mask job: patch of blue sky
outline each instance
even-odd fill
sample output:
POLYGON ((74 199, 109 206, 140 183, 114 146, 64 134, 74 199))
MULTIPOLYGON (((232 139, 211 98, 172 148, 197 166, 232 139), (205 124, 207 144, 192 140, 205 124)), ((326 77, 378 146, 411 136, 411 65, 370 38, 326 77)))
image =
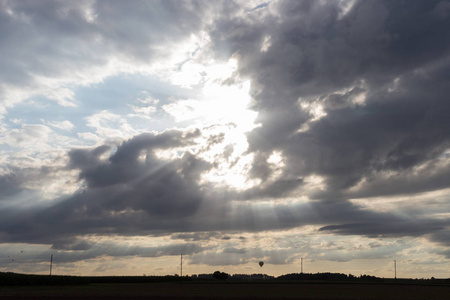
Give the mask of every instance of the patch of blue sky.
POLYGON ((142 98, 145 93, 149 96, 160 101, 159 105, 167 104, 170 98, 184 98, 195 97, 196 91, 191 90, 179 87, 163 81, 154 76, 147 76, 136 74, 131 75, 121 75, 107 78, 104 82, 89 86, 76 88, 75 90, 76 99, 82 103, 84 109, 92 112, 106 110, 115 113, 121 114, 125 112, 131 112, 127 104, 138 104, 138 99, 142 98))
POLYGON ((21 128, 23 124, 42 124, 46 125, 53 122, 62 122, 67 121, 71 122, 74 126, 75 131, 60 129, 53 127, 52 130, 66 132, 67 135, 71 135, 76 131, 86 129, 83 119, 86 115, 86 112, 80 106, 74 107, 68 107, 62 106, 53 101, 41 96, 34 96, 15 106, 9 109, 8 108, 8 113, 5 119, 5 123, 10 129, 21 128))
POLYGON ((135 129, 141 131, 162 131, 169 128, 186 125, 177 122, 160 107, 176 99, 184 99, 195 98, 199 91, 195 89, 182 88, 162 80, 155 76, 134 74, 132 75, 120 75, 107 78, 103 82, 87 86, 73 87, 76 102, 76 106, 61 106, 56 102, 43 96, 34 96, 9 109, 7 114, 3 121, 10 130, 20 128, 25 124, 43 124, 49 126, 54 131, 64 136, 76 137, 78 133, 93 131, 88 125, 86 118, 95 114, 106 111, 124 118, 135 129), (144 107, 154 105, 154 110, 147 115, 136 113, 133 108, 144 107), (64 129, 49 125, 64 121, 68 121, 73 124, 73 128, 64 129), (146 103, 147 97, 156 100, 152 103, 146 103))
POLYGON ((269 2, 265 2, 258 5, 249 10, 248 11, 248 12, 252 12, 257 10, 260 9, 267 7, 270 3, 270 0, 269 2))
MULTIPOLYGON (((8 126, 11 129, 21 128, 25 124, 44 124, 48 121, 55 121, 60 122, 68 120, 68 115, 73 114, 74 108, 72 107, 64 107, 42 96, 34 96, 8 109, 8 112, 4 119, 4 124, 8 126)), ((77 118, 71 115, 71 119, 75 119, 77 118)))
POLYGON ((137 129, 145 129, 159 131, 176 126, 173 118, 161 109, 162 106, 169 103, 174 99, 184 99, 195 98, 198 93, 197 89, 188 89, 173 85, 154 76, 136 74, 128 75, 121 75, 108 78, 101 83, 84 87, 79 87, 74 90, 76 99, 79 103, 79 108, 86 116, 105 111, 127 118, 131 125, 137 129), (141 118, 136 115, 132 107, 145 107, 153 104, 155 109, 149 116, 149 118, 141 118), (145 103, 146 98, 157 100, 153 103, 145 103))

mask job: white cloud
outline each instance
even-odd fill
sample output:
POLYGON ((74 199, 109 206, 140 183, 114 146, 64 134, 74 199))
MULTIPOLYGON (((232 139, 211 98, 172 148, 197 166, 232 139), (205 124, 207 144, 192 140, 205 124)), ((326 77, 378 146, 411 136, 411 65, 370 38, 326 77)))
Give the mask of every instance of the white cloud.
POLYGON ((261 45, 261 50, 259 51, 263 52, 266 52, 271 45, 271 37, 269 36, 265 36, 263 41, 261 45))
POLYGON ((132 104, 131 108, 136 114, 131 115, 133 116, 137 116, 147 118, 152 114, 156 112, 157 110, 158 109, 154 106, 133 106, 132 104))
POLYGON ((49 136, 52 131, 50 128, 44 125, 36 124, 22 124, 21 128, 15 129, 10 130, 3 133, 5 138, 0 142, 14 148, 20 147, 23 148, 28 148, 30 147, 36 150, 44 148, 48 148, 47 144, 49 136))
POLYGON ((114 140, 114 139, 123 140, 129 138, 138 133, 127 121, 126 119, 120 116, 104 110, 98 113, 89 116, 85 118, 87 126, 94 128, 97 136, 101 139, 105 139, 114 140))
POLYGON ((41 120, 43 123, 58 129, 69 131, 75 128, 74 124, 71 122, 67 120, 61 121, 46 121, 41 119, 41 120))

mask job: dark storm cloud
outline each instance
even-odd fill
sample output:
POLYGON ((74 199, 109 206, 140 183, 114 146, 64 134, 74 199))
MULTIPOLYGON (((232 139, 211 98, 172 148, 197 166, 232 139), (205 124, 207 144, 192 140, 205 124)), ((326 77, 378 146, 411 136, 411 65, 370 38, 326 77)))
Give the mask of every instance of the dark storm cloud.
POLYGON ((99 29, 103 36, 110 40, 116 49, 124 53, 130 54, 145 61, 149 58, 148 45, 155 52, 159 52, 161 43, 170 45, 177 42, 203 26, 203 22, 208 20, 202 19, 204 13, 208 6, 202 5, 202 1, 191 1, 187 2, 173 1, 159 1, 127 3, 120 1, 97 1, 94 6, 94 12, 97 13, 97 22, 101 24, 99 29), (122 18, 126 21, 120 23, 114 22, 118 18, 122 18), (171 20, 176 22, 167 22, 171 20))
POLYGON ((72 237, 64 237, 53 241, 52 249, 59 250, 66 250, 81 251, 85 251, 90 249, 95 245, 92 242, 77 238, 70 236, 72 237))
MULTIPOLYGON (((442 231, 435 233, 431 236, 431 240, 435 242, 437 242, 447 247, 450 247, 450 233, 447 229, 446 231, 442 231)), ((448 253, 450 254, 450 249, 448 253)), ((450 258, 450 255, 449 256, 450 258)))
MULTIPOLYGON (((138 211, 142 210, 156 217, 174 218, 192 214, 200 204, 203 196, 196 182, 200 173, 209 168, 209 164, 196 158, 192 155, 186 152, 180 159, 169 162, 160 161, 155 155, 154 150, 186 146, 192 143, 192 139, 200 135, 199 131, 185 133, 173 130, 159 134, 143 134, 135 137, 119 146, 114 154, 105 162, 88 165, 81 169, 80 178, 84 180, 89 188, 83 194, 87 194, 78 196, 82 199, 105 199, 103 200, 95 200, 95 205, 104 205, 103 209, 117 211, 127 210, 138 211), (138 159, 143 154, 142 160, 138 159)), ((89 211, 90 203, 86 203, 89 211)))
POLYGON ((426 79, 405 79, 409 84, 399 83, 399 92, 394 93, 384 92, 376 93, 367 98, 368 105, 327 111, 327 116, 312 125, 308 132, 296 134, 286 147, 291 166, 303 165, 307 171, 326 176, 332 193, 355 186, 362 178, 367 178, 371 181, 376 181, 379 173, 390 171, 398 173, 394 181, 397 185, 390 184, 386 181, 379 194, 386 189, 393 191, 396 189, 408 193, 407 188, 414 192, 426 191, 435 188, 443 188, 447 185, 443 182, 447 172, 439 169, 439 159, 449 146, 450 124, 446 116, 450 111, 446 95, 450 89, 443 83, 450 78, 438 71, 438 74, 428 73, 426 79), (418 185, 413 182, 409 186, 407 181, 412 179, 411 170, 426 163, 433 163, 431 169, 416 180, 423 182, 418 185), (403 186, 399 185, 403 180, 403 186), (427 179, 432 176, 433 180, 427 179))
MULTIPOLYGON (((114 154, 112 154, 107 162, 98 161, 99 156, 109 150, 105 145, 92 150, 74 150, 69 153, 71 168, 81 169, 80 179, 84 179, 89 187, 94 187, 111 186, 115 184, 125 183, 156 171, 161 167, 161 164, 154 155, 153 149, 164 149, 185 146, 190 143, 192 143, 191 139, 199 135, 199 131, 187 133, 173 130, 157 135, 149 133, 136 136, 120 145, 114 154), (139 160, 140 155, 146 163, 142 163, 139 160)), ((200 164, 196 165, 190 156, 186 156, 182 162, 186 164, 184 172, 195 176, 195 167, 201 168, 200 164)))
POLYGON ((259 186, 245 190, 246 191, 235 193, 230 193, 230 197, 237 199, 242 199, 246 200, 255 199, 259 200, 262 199, 274 199, 286 197, 290 195, 292 191, 299 187, 303 183, 303 179, 291 179, 283 178, 270 183, 264 186, 259 186))
MULTIPOLYGON (((186 152, 181 158, 170 161, 164 161, 157 158, 154 151, 163 149, 186 146, 193 143, 192 139, 199 135, 199 131, 184 132, 173 130, 158 134, 142 134, 122 143, 109 158, 102 160, 98 157, 110 149, 104 146, 89 150, 74 150, 69 153, 70 160, 69 167, 80 170, 80 179, 87 188, 78 192, 72 197, 50 207, 38 208, 34 212, 23 210, 12 211, 2 221, 2 231, 13 240, 26 240, 55 239, 55 247, 65 240, 64 236, 76 235, 80 233, 120 232, 124 234, 143 232, 166 227, 169 223, 176 224, 168 227, 182 227, 183 219, 195 214, 202 202, 205 194, 197 183, 199 174, 210 168, 209 164, 186 152), (178 222, 173 222, 178 218, 182 219, 178 222)), ((77 248, 80 244, 68 245, 77 248)), ((58 246, 63 248, 68 246, 58 246)))
POLYGON ((13 195, 16 194, 21 191, 21 185, 22 179, 18 178, 17 174, 11 173, 1 176, 0 177, 0 201, 7 199, 13 195))
MULTIPOLYGON (((424 192, 448 187, 447 157, 445 153, 450 146, 450 106, 448 102, 450 66, 450 21, 446 1, 357 1, 347 14, 343 16, 339 1, 281 1, 247 14, 245 19, 224 17, 216 21, 212 37, 215 49, 224 56, 235 54, 239 58, 239 73, 250 78, 260 126, 248 134, 250 151, 256 153, 251 175, 264 180, 270 177, 272 171, 262 158, 267 157, 275 150, 281 151, 285 159, 284 176, 292 178, 303 178, 309 175, 319 175, 325 178, 326 188, 308 195, 321 201, 345 201, 352 195, 365 196, 390 195, 424 192), (312 122, 314 115, 301 104, 320 105, 326 114, 319 120, 312 122), (264 50, 262 46, 265 40, 270 41, 264 50), (348 191, 360 184, 355 192, 348 191)), ((393 216, 391 222, 383 223, 388 215, 374 212, 372 216, 376 225, 354 221, 366 213, 349 205, 340 218, 351 221, 322 229, 347 234, 423 234, 443 229, 441 222, 430 220, 417 220, 418 224, 393 216)), ((323 217, 321 222, 331 222, 337 215, 333 212, 333 216, 323 217)), ((265 195, 276 196, 268 188, 265 195)))
POLYGON ((431 232, 442 231, 449 222, 444 222, 428 220, 407 220, 398 218, 398 220, 392 219, 386 222, 382 222, 370 223, 371 222, 336 225, 331 225, 320 228, 320 231, 324 231, 331 232, 343 235, 363 235, 375 237, 382 236, 421 236, 431 232))
POLYGON ((2 167, 5 174, 0 176, 0 204, 2 201, 10 203, 7 205, 13 205, 14 200, 19 200, 23 197, 27 197, 25 193, 35 193, 35 190, 26 186, 32 182, 45 181, 60 169, 56 167, 46 167, 46 166, 37 168, 31 167, 20 168, 13 165, 7 164, 2 167))

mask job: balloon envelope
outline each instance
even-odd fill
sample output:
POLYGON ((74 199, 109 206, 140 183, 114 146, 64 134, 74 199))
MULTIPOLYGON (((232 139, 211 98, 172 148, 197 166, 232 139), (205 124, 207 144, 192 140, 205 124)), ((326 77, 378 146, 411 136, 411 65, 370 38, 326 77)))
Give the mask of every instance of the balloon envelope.
POLYGON ((264 262, 262 261, 259 262, 260 267, 262 267, 264 264, 264 262))

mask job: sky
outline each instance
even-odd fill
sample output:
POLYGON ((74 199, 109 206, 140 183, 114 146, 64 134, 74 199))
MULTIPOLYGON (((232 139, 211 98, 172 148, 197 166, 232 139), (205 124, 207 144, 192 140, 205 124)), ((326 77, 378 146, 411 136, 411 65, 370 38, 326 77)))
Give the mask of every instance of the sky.
POLYGON ((180 257, 183 253, 183 274, 211 273, 218 270, 231 274, 267 273, 274 276, 300 272, 302 258, 304 273, 333 272, 394 277, 394 259, 397 264, 397 278, 450 278, 450 1, 360 1, 356 0, 288 1, 93 1, 26 1, 0 0, 0 272, 48 274, 50 258, 53 254, 53 274, 76 275, 171 275, 180 273, 180 257))

